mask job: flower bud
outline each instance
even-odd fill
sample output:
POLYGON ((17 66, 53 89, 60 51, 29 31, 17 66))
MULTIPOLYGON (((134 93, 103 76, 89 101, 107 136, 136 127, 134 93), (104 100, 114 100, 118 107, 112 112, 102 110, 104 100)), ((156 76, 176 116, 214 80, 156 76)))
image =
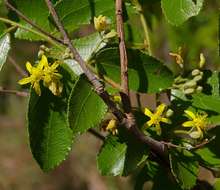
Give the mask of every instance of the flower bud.
POLYGON ((192 76, 195 76, 200 75, 200 70, 196 69, 195 68, 192 72, 192 76))
POLYGON ((202 86, 198 86, 196 90, 196 92, 199 92, 197 93, 202 92, 203 88, 202 86))
POLYGON ((109 24, 108 20, 107 20, 106 16, 99 15, 98 17, 94 17, 94 25, 95 29, 99 32, 104 31, 108 28, 109 24))
POLYGON ((173 114, 174 113, 172 109, 168 109, 166 112, 165 116, 167 117, 171 117, 173 114))
POLYGON ((189 89, 184 90, 184 94, 189 95, 195 92, 195 89, 191 88, 187 88, 189 89))
POLYGON ((203 53, 200 53, 200 57, 199 68, 202 68, 205 64, 206 60, 203 53))
POLYGON ((197 82, 201 80, 202 80, 202 76, 200 75, 196 76, 192 79, 197 82))
POLYGON ((191 80, 187 82, 184 84, 184 89, 192 88, 196 87, 197 84, 195 80, 191 80))

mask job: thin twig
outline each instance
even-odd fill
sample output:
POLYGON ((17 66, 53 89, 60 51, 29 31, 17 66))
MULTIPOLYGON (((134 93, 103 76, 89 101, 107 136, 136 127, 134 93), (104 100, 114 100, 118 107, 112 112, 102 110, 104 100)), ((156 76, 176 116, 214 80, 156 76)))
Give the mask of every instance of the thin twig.
POLYGON ((28 75, 25 70, 22 69, 11 56, 8 56, 8 58, 9 62, 13 65, 17 72, 21 77, 26 77, 28 75))
POLYGON ((88 130, 89 132, 90 133, 99 139, 103 141, 105 140, 105 136, 104 136, 100 133, 93 129, 90 129, 88 130))
POLYGON ((4 89, 4 88, 0 86, 0 93, 9 94, 13 94, 17 96, 23 97, 27 97, 29 95, 27 94, 29 93, 15 90, 4 89))
POLYGON ((116 105, 111 99, 108 93, 104 90, 104 86, 102 84, 98 79, 87 67, 85 62, 80 55, 76 49, 73 45, 58 16, 50 0, 45 0, 45 1, 52 16, 64 39, 64 43, 68 46, 75 59, 81 67, 88 79, 92 84, 93 85, 96 92, 103 100, 108 106, 110 110, 123 125, 121 125, 125 127, 130 131, 142 142, 150 146, 151 149, 155 151, 158 155, 164 156, 166 147, 161 143, 157 141, 150 137, 146 136, 136 127, 135 122, 133 122, 133 118, 130 118, 124 114, 118 109, 116 105))
POLYGON ((64 44, 63 41, 55 37, 49 33, 44 30, 36 24, 31 20, 28 18, 21 12, 17 9, 11 4, 7 1, 9 0, 5 0, 5 2, 6 6, 12 10, 21 18, 36 29, 40 32, 49 37, 53 40, 59 43, 64 44))
POLYGON ((126 48, 125 44, 125 40, 124 36, 125 36, 124 32, 123 21, 123 11, 122 7, 123 5, 122 0, 116 0, 115 4, 116 10, 117 29, 117 31, 119 38, 119 46, 120 56, 121 74, 121 81, 122 93, 120 93, 121 95, 123 106, 126 113, 130 113, 131 111, 131 105, 129 93, 128 71, 128 61, 126 48))

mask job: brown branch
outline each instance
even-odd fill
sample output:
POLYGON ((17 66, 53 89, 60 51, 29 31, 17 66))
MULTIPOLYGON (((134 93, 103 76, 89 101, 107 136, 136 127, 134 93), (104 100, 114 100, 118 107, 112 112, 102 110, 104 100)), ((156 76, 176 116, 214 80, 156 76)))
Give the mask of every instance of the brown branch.
POLYGON ((36 24, 31 20, 28 18, 21 12, 17 9, 11 4, 7 1, 9 0, 5 0, 5 3, 7 7, 13 11, 21 18, 36 29, 43 34, 47 36, 53 40, 64 45, 64 42, 61 40, 55 37, 49 33, 44 30, 36 24))
POLYGON ((9 62, 13 65, 18 74, 22 77, 26 77, 28 75, 25 70, 22 69, 11 56, 8 56, 8 58, 9 62))
POLYGON ((105 140, 105 136, 104 136, 100 133, 93 129, 90 129, 87 131, 99 139, 103 141, 105 140))
POLYGON ((58 16, 50 0, 45 0, 45 1, 52 16, 64 39, 64 43, 68 46, 71 52, 74 56, 74 58, 78 63, 84 72, 88 79, 92 84, 93 85, 96 92, 103 100, 108 106, 110 110, 116 117, 122 125, 123 126, 125 127, 131 132, 142 142, 150 146, 151 149, 161 156, 164 156, 166 147, 161 143, 157 141, 150 137, 146 136, 137 128, 133 118, 128 115, 123 114, 117 107, 116 105, 111 99, 108 93, 104 90, 104 86, 102 84, 95 75, 95 74, 90 71, 87 67, 85 62, 80 55, 73 45, 58 16))
POLYGON ((129 93, 128 71, 128 61, 126 48, 125 43, 125 37, 123 23, 123 4, 122 0, 116 0, 115 4, 116 12, 117 30, 117 31, 119 38, 119 48, 120 56, 121 74, 121 84, 122 92, 120 93, 121 95, 123 106, 126 113, 130 113, 131 111, 131 105, 129 93))
POLYGON ((27 94, 29 93, 15 90, 4 89, 4 88, 0 86, 0 93, 9 94, 13 94, 17 96, 23 97, 27 97, 29 95, 27 94))

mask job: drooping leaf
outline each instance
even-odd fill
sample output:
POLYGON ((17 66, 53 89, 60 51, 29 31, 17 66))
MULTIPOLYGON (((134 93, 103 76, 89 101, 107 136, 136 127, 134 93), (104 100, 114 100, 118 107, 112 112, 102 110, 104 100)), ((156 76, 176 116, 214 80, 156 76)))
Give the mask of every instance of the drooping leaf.
POLYGON ((30 145, 32 153, 34 157, 42 169, 47 172, 53 169, 61 163, 66 157, 70 151, 73 141, 73 135, 72 131, 67 122, 66 108, 66 104, 61 98, 53 96, 47 89, 43 89, 42 95, 38 96, 35 92, 31 91, 29 103, 28 114, 28 126, 30 145))
POLYGON ((200 156, 202 160, 203 164, 207 165, 207 166, 216 168, 220 168, 220 157, 210 150, 209 145, 207 145, 207 146, 200 149, 196 150, 196 154, 200 156))
POLYGON ((111 137, 107 139, 104 144, 100 151, 100 152, 97 158, 97 162, 98 168, 101 174, 102 175, 106 175, 113 176, 122 175, 123 172, 126 155, 127 146, 126 143, 123 143, 119 142, 117 137, 111 137))
POLYGON ((59 2, 55 7, 57 12, 61 19, 61 20, 65 27, 68 31, 72 31, 80 27, 81 25, 90 24, 94 17, 95 16, 103 15, 107 16, 111 19, 113 19, 114 11, 114 1, 112 0, 96 0, 92 1, 84 0, 74 0, 70 1, 68 0, 64 0, 59 2))
POLYGON ((161 3, 161 7, 162 5, 163 12, 166 18, 171 24, 176 25, 180 25, 187 20, 192 17, 198 15, 200 11, 202 8, 204 0, 195 0, 197 1, 189 0, 171 0, 173 1, 167 0, 162 0, 161 3))
POLYGON ((209 95, 207 95, 200 93, 201 94, 197 94, 193 95, 192 105, 198 108, 206 110, 213 111, 219 113, 220 113, 220 98, 219 96, 217 97, 209 95))
MULTIPOLYGON (((113 176, 122 176, 120 175, 126 176, 128 175, 135 170, 142 164, 145 162, 148 157, 149 149, 145 146, 131 137, 123 137, 109 136, 105 141, 98 155, 97 160, 98 169, 102 175, 113 176)), ((127 134, 126 131, 125 134, 127 134)))
POLYGON ((209 131, 209 135, 215 136, 216 137, 204 147, 197 150, 196 149, 196 154, 199 155, 202 160, 202 163, 205 165, 209 167, 220 168, 220 154, 219 150, 220 142, 220 128, 218 127, 217 127, 209 131))
MULTIPOLYGON (((132 50, 130 49, 127 51, 128 55, 129 64, 128 62, 129 85, 132 90, 145 93, 154 93, 159 92, 171 86, 174 78, 172 74, 166 66, 165 66, 159 61, 155 58, 141 52, 137 50, 132 50)), ((100 74, 104 75, 110 78, 115 82, 120 83, 120 62, 118 48, 109 48, 101 51, 95 58, 100 74)))
POLYGON ((88 129, 93 128, 98 126, 98 125, 103 119, 107 111, 107 107, 103 100, 98 96, 87 81, 84 76, 80 76, 79 79, 74 86, 71 93, 68 104, 68 119, 70 126, 75 134, 79 134, 87 131, 88 129))
POLYGON ((158 164, 158 163, 152 161, 148 161, 146 165, 145 166, 138 175, 136 181, 135 188, 133 189, 138 190, 143 190, 145 182, 149 182, 153 183, 152 186, 151 190, 167 189, 172 190, 181 190, 181 189, 176 182, 172 180, 172 174, 166 171, 166 169, 158 164))
POLYGON ((10 36, 11 35, 7 34, 1 37, 0 38, 0 72, 3 66, 6 61, 8 53, 10 49, 10 36))
POLYGON ((196 183, 196 182, 199 170, 199 165, 195 158, 193 154, 184 150, 183 152, 174 151, 170 152, 169 158, 170 158, 171 169, 173 174, 177 181, 183 189, 190 189, 197 184, 196 183))
MULTIPOLYGON (((50 24, 48 19, 49 13, 49 12, 44 0, 30 0, 26 1, 22 0, 14 0, 18 10, 20 11, 27 17, 44 30, 48 32, 52 32, 54 29, 50 24)), ((29 40, 33 41, 32 40, 38 41, 43 39, 37 35, 25 30, 18 28, 15 34, 15 37, 21 39, 29 40)), ((22 20, 20 20, 20 24, 27 26, 31 28, 33 27, 31 26, 24 21, 22 20)))

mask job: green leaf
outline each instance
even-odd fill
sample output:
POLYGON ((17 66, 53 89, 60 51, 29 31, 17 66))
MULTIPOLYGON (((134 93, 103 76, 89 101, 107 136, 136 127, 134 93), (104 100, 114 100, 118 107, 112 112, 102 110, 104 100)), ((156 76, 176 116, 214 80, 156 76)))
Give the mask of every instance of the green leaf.
POLYGON ((220 190, 220 178, 216 178, 215 180, 214 189, 212 190, 220 190))
POLYGON ((212 75, 208 80, 208 84, 210 84, 212 88, 212 95, 216 97, 220 96, 219 95, 219 83, 220 85, 219 76, 219 72, 217 71, 213 71, 212 75))
POLYGON ((212 151, 211 151, 209 147, 211 146, 209 145, 207 145, 207 146, 200 149, 196 150, 196 154, 200 156, 202 160, 203 163, 207 166, 216 168, 220 168, 220 157, 219 157, 212 151))
POLYGON ((89 24, 93 21, 94 16, 104 15, 109 17, 109 18, 113 20, 114 12, 114 1, 112 0, 95 0, 91 1, 85 0, 74 0, 70 1, 68 0, 64 0, 59 2, 55 7, 57 12, 61 19, 61 20, 65 27, 68 31, 72 31, 78 28, 82 25, 89 24))
POLYGON ((172 151, 169 156, 170 160, 171 170, 173 174, 177 181, 183 189, 190 189, 197 184, 196 183, 196 182, 199 170, 199 165, 194 156, 190 152, 184 151, 181 153, 177 151, 172 151))
MULTIPOLYGON (((168 68, 155 58, 141 52, 137 50, 128 49, 127 51, 129 63, 128 62, 129 85, 132 90, 145 93, 154 93, 159 92, 170 87, 174 79, 173 75, 168 68)), ((95 58, 100 74, 104 75, 110 78, 115 82, 120 83, 120 60, 119 55, 118 48, 109 48, 101 51, 95 58)))
MULTIPOLYGON (((15 3, 19 11, 20 11, 27 17, 44 30, 48 32, 52 32, 54 29, 55 28, 51 26, 48 19, 49 12, 44 0, 26 0, 28 1, 20 0, 14 0, 15 3)), ((33 40, 38 41, 43 39, 37 35, 25 30, 18 28, 15 34, 15 37, 21 39, 29 40, 33 40)), ((20 24, 32 28, 32 26, 31 26, 24 21, 22 20, 20 20, 20 24)))
POLYGON ((201 94, 197 94, 193 95, 192 105, 198 108, 206 110, 213 111, 219 113, 220 113, 220 97, 216 97, 208 95, 207 95, 200 93, 201 94))
POLYGON ((180 25, 187 20, 192 17, 198 15, 200 11, 202 8, 204 0, 194 0, 196 1, 190 0, 162 0, 161 3, 162 9, 165 16, 168 21, 172 24, 177 26, 180 25))
POLYGON ((3 66, 6 61, 8 53, 10 49, 10 35, 8 34, 5 35, 0 38, 0 72, 3 66))
POLYGON ((123 131, 124 137, 120 135, 120 137, 112 136, 110 135, 105 141, 97 157, 97 162, 98 168, 101 174, 103 175, 114 176, 121 175, 126 176, 133 172, 145 162, 148 157, 149 150, 147 146, 142 144, 136 140, 133 136, 129 135, 126 131, 123 131))
MULTIPOLYGON (((89 60, 93 54, 102 48, 107 44, 105 43, 104 43, 99 33, 95 33, 93 34, 92 34, 83 38, 80 38, 73 41, 73 43, 76 48, 82 57, 86 62, 89 61, 89 60)), ((78 75, 81 75, 83 72, 81 68, 77 62, 75 60, 71 59, 68 59, 64 61, 67 65, 69 65, 72 70, 78 75)))
POLYGON ((135 188, 133 189, 137 190, 141 190, 145 189, 143 187, 145 183, 145 182, 149 182, 153 183, 151 190, 157 190, 164 189, 166 187, 165 189, 173 190, 180 190, 180 187, 175 182, 175 180, 172 180, 172 175, 169 171, 168 174, 164 167, 161 166, 157 163, 152 161, 148 161, 141 171, 138 175, 136 181, 135 188))
POLYGON ((220 142, 220 128, 218 127, 215 128, 209 131, 209 135, 212 136, 216 137, 204 147, 200 149, 198 149, 195 153, 200 156, 201 160, 202 158, 202 163, 209 167, 220 168, 220 154, 219 150, 220 142))
POLYGON ((110 138, 106 139, 104 145, 103 145, 97 158, 97 162, 98 168, 101 174, 102 175, 106 175, 113 176, 122 175, 124 167, 126 157, 126 153, 127 147, 126 143, 119 142, 119 139, 116 137, 108 137, 110 138))
POLYGON ((53 96, 47 89, 43 89, 41 96, 37 96, 35 92, 31 91, 29 103, 28 114, 28 123, 29 137, 31 150, 35 159, 43 170, 43 171, 47 172, 53 169, 61 163, 66 157, 70 151, 73 141, 73 135, 72 131, 67 122, 66 109, 66 104, 61 98, 53 96))
POLYGON ((88 129, 93 128, 98 126, 98 125, 103 119, 107 111, 107 107, 103 100, 98 96, 87 81, 84 76, 80 76, 78 81, 76 82, 74 87, 73 88, 69 99, 68 106, 68 121, 72 129, 74 134, 82 133, 87 131, 88 129))

